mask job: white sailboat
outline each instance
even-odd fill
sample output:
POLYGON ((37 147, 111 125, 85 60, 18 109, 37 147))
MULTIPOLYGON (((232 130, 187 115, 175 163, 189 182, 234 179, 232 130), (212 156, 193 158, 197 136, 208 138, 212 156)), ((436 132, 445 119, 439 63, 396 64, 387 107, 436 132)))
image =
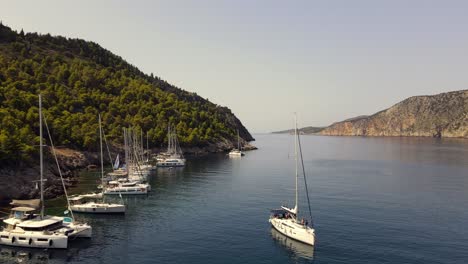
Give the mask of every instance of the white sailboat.
POLYGON ((139 168, 139 155, 136 150, 138 148, 135 139, 135 135, 132 136, 132 131, 128 131, 124 128, 125 161, 125 171, 121 170, 116 174, 107 174, 114 179, 104 184, 103 193, 106 195, 146 195, 151 190, 151 186, 147 183, 144 182, 149 174, 149 169, 147 173, 139 168))
POLYGON ((312 219, 310 209, 310 202, 308 196, 307 186, 305 174, 305 170, 303 165, 301 148, 299 135, 297 129, 297 122, 295 122, 295 161, 296 165, 295 182, 295 205, 292 209, 282 205, 280 209, 272 210, 269 221, 275 229, 286 236, 310 245, 315 245, 315 229, 309 226, 308 221, 303 218, 300 222, 298 218, 299 211, 298 206, 298 179, 299 175, 298 170, 298 161, 299 157, 298 152, 299 150, 304 178, 305 181, 306 191, 309 208, 310 222, 312 219))
MULTIPOLYGON (((74 212, 84 213, 101 214, 106 214, 125 213, 125 204, 109 203, 104 202, 104 198, 102 193, 97 194, 88 194, 75 196, 70 198, 71 205, 70 205, 69 209, 74 212)), ((99 114, 100 147, 101 173, 101 182, 103 185, 104 173, 103 155, 102 132, 101 119, 99 114)))
MULTIPOLYGON (((42 106, 41 95, 39 95, 39 109, 40 131, 40 178, 39 182, 40 188, 40 200, 32 200, 26 201, 14 200, 11 204, 13 207, 8 218, 3 220, 6 226, 0 231, 0 245, 15 246, 33 248, 68 248, 68 238, 79 237, 91 237, 92 233, 92 228, 88 225, 75 222, 74 218, 44 215, 44 198, 43 159, 43 149, 42 106), (37 209, 41 209, 39 214, 34 213, 37 209)), ((65 193, 66 196, 66 189, 64 189, 65 193)))
POLYGON ((234 149, 229 152, 229 156, 234 157, 240 157, 246 155, 244 154, 246 153, 242 152, 240 144, 239 130, 237 130, 237 134, 238 144, 237 149, 234 149))
POLYGON ((156 166, 159 167, 181 167, 185 166, 186 160, 183 156, 183 154, 179 144, 177 136, 176 129, 169 126, 168 131, 168 148, 166 152, 159 155, 156 166))
POLYGON ((70 198, 71 204, 70 209, 74 212, 82 213, 103 214, 125 214, 125 205, 119 204, 105 203, 102 201, 103 197, 102 193, 97 194, 87 194, 75 196, 70 198))

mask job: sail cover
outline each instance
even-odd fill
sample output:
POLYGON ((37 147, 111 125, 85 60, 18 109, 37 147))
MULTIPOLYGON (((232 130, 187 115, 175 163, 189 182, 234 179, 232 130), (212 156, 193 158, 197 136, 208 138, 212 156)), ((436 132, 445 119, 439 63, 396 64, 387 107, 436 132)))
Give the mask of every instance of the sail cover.
POLYGON ((10 205, 18 207, 30 207, 35 209, 39 209, 41 204, 40 199, 33 199, 31 200, 12 200, 12 203, 11 201, 10 205))

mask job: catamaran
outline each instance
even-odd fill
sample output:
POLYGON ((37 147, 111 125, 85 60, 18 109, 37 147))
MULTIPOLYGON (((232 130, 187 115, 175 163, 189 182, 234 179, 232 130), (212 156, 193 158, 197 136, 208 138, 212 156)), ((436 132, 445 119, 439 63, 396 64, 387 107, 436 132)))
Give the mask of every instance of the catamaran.
POLYGON ((306 179, 304 165, 302 158, 302 153, 299 134, 297 130, 297 122, 295 122, 295 162, 296 166, 295 175, 295 206, 291 208, 282 205, 280 209, 271 210, 271 213, 269 221, 274 228, 286 236, 310 245, 315 245, 315 229, 309 225, 309 222, 303 218, 299 222, 298 217, 299 213, 298 204, 298 182, 299 174, 298 169, 299 155, 300 157, 302 166, 302 170, 304 178, 305 188, 309 209, 310 220, 312 223, 312 219, 306 179))
POLYGON ((237 130, 237 138, 238 140, 237 145, 237 149, 234 149, 229 152, 229 156, 238 157, 246 155, 244 154, 246 153, 242 152, 240 144, 239 130, 237 130))
MULTIPOLYGON (((40 150, 40 178, 39 182, 40 190, 40 199, 30 200, 13 200, 12 204, 11 215, 2 221, 7 225, 0 231, 0 245, 16 246, 32 248, 68 248, 68 238, 81 237, 91 238, 92 234, 92 227, 87 224, 74 221, 73 217, 65 217, 44 215, 44 187, 43 168, 43 149, 42 106, 41 95, 39 95, 40 150), (41 210, 39 214, 35 213, 37 210, 41 210)), ((68 199, 65 186, 61 174, 59 166, 58 168, 64 189, 65 195, 68 199)), ((57 166, 58 162, 56 158, 57 166)))
MULTIPOLYGON (((75 196, 70 198, 71 204, 69 209, 74 212, 85 213, 102 214, 121 213, 125 213, 125 204, 108 203, 104 202, 104 198, 102 193, 94 194, 87 194, 75 196)), ((99 114, 99 122, 100 144, 100 150, 101 172, 101 182, 103 185, 104 179, 104 168, 103 155, 102 132, 101 118, 99 114)))

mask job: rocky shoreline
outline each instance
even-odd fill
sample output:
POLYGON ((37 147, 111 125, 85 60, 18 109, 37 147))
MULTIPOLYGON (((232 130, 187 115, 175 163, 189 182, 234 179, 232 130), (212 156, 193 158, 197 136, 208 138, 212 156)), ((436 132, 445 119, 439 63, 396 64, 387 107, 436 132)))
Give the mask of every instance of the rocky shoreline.
POLYGON ((320 135, 337 136, 408 136, 446 138, 468 138, 468 90, 450 92, 429 96, 414 96, 400 102, 389 108, 376 113, 370 116, 362 116, 335 123, 319 132, 320 135))
MULTIPOLYGON (((8 204, 13 199, 31 199, 39 197, 39 189, 37 189, 35 181, 39 180, 39 165, 35 164, 22 164, 17 167, 5 168, 0 168, 0 204, 8 204)), ((56 151, 60 166, 61 172, 64 178, 66 187, 72 187, 78 183, 78 175, 81 170, 85 169, 90 165, 95 165, 99 163, 99 158, 98 153, 73 150, 68 148, 58 147, 56 151)), ((46 199, 51 199, 63 195, 64 192, 57 168, 56 164, 49 149, 45 155, 44 178, 46 179, 44 195, 46 199)), ((232 149, 235 145, 226 139, 225 141, 202 147, 183 148, 184 154, 188 156, 200 156, 215 153, 226 152, 232 149)), ((242 141, 243 148, 245 151, 258 149, 246 141, 242 141)), ((154 148, 151 153, 157 153, 166 149, 161 148, 154 148)))

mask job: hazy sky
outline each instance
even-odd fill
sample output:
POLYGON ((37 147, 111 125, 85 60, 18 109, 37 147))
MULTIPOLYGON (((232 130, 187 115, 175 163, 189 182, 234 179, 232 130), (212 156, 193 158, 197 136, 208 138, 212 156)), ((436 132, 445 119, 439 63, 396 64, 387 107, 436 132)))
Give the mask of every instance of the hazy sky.
POLYGON ((301 126, 322 125, 363 114, 370 114, 388 107, 409 96, 431 94, 467 88, 468 74, 468 1, 394 1, 347 1, 256 1, 252 0, 208 1, 195 0, 191 1, 105 1, 101 0, 77 1, 38 1, 0 0, 0 20, 14 29, 91 40, 119 55, 145 72, 154 74, 183 89, 197 93, 215 103, 229 107, 251 132, 264 132, 290 128, 292 124, 292 112, 298 112, 301 126))

